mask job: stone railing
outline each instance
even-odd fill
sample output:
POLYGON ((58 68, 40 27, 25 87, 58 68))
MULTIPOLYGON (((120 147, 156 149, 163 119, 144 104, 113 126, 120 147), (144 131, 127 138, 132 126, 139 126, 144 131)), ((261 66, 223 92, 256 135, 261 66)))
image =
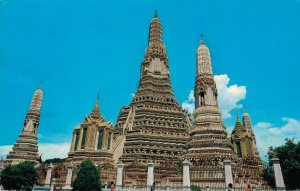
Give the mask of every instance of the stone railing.
MULTIPOLYGON (((192 187, 172 187, 166 186, 164 187, 155 187, 155 191, 185 191, 190 190, 188 191, 192 191, 195 190, 190 188, 192 187)), ((115 190, 118 191, 150 191, 150 188, 144 187, 139 187, 135 186, 131 187, 126 187, 125 185, 125 187, 117 189, 115 190)), ((226 191, 229 190, 224 187, 199 187, 194 191, 226 191)), ((283 190, 290 191, 300 191, 300 189, 293 190, 279 189, 275 189, 263 187, 256 187, 258 188, 253 187, 252 190, 253 191, 279 191, 283 190)), ((236 191, 244 191, 245 189, 245 187, 233 187, 233 190, 236 191)), ((111 191, 111 189, 109 188, 104 188, 106 187, 102 188, 102 191, 111 191)))
MULTIPOLYGON (((244 191, 245 187, 241 187, 244 185, 234 185, 231 166, 231 161, 227 160, 223 161, 224 165, 224 175, 225 179, 224 184, 225 182, 226 187, 222 186, 218 187, 205 187, 195 186, 191 185, 190 176, 190 163, 186 158, 182 163, 182 170, 183 174, 182 181, 182 186, 168 186, 168 184, 163 187, 158 187, 161 185, 156 185, 154 190, 157 191, 190 191, 203 191, 224 190, 224 191, 228 190, 228 186, 232 185, 234 190, 235 191, 244 191)), ((154 172, 155 164, 150 160, 147 165, 148 166, 147 177, 147 184, 143 187, 136 187, 138 186, 124 187, 123 184, 124 165, 121 161, 117 165, 116 190, 117 191, 150 191, 150 189, 154 184, 154 172)), ((283 178, 279 159, 276 157, 272 158, 275 179, 276 191, 281 191, 286 190, 283 178)), ((68 172, 65 184, 65 186, 61 189, 66 190, 71 190, 71 183, 73 172, 73 167, 71 164, 68 168, 68 172)), ((51 183, 52 167, 51 163, 48 168, 44 188, 49 188, 53 186, 51 183)), ((272 187, 263 186, 265 187, 259 187, 252 184, 252 191, 273 191, 272 187)), ((111 191, 106 183, 104 191, 111 191)))

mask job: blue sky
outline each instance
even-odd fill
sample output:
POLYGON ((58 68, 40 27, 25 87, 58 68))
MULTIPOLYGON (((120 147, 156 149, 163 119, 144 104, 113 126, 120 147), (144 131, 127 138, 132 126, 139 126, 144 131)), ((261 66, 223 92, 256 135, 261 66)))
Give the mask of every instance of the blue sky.
POLYGON ((213 68, 219 91, 219 102, 227 128, 230 132, 235 122, 235 104, 239 105, 241 116, 244 105, 251 115, 261 156, 266 154, 268 146, 282 144, 286 136, 300 141, 300 101, 299 73, 300 47, 300 0, 263 0, 203 1, 195 0, 187 1, 129 0, 125 1, 99 0, 31 0, 27 1, 11 0, 0 0, 0 122, 0 155, 4 156, 16 140, 19 134, 34 91, 42 79, 44 96, 39 131, 40 150, 45 158, 66 156, 70 143, 72 131, 92 109, 100 88, 100 107, 105 119, 115 122, 121 107, 129 104, 138 84, 140 63, 142 62, 148 39, 148 27, 156 8, 163 27, 163 39, 167 46, 173 90, 179 102, 188 109, 192 109, 193 100, 189 95, 194 86, 196 49, 199 44, 201 32, 205 35, 205 41, 211 52, 213 68))

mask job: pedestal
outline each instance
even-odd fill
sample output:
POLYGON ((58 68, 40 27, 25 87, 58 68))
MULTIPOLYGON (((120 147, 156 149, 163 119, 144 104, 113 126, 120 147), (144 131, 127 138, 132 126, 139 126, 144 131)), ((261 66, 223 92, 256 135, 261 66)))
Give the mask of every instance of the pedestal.
POLYGON ((279 158, 275 157, 274 156, 271 160, 273 164, 273 168, 275 180, 276 190, 285 190, 285 186, 283 177, 281 169, 280 162, 279 158))
POLYGON ((118 191, 122 190, 122 184, 123 174, 123 170, 124 164, 121 162, 120 161, 117 165, 117 173, 116 186, 116 190, 118 191))
POLYGON ((107 191, 108 184, 109 183, 105 182, 105 189, 103 190, 107 191))
POLYGON ((190 174, 189 170, 190 162, 186 159, 185 159, 182 164, 183 164, 183 191, 189 191, 190 189, 190 174))
POLYGON ((51 182, 51 177, 53 165, 51 163, 48 167, 46 176, 45 185, 46 186, 50 186, 51 182))
POLYGON ((146 164, 148 165, 147 180, 147 187, 149 191, 154 182, 154 163, 151 161, 150 161, 146 164))
POLYGON ((68 165, 68 169, 67 174, 65 187, 64 185, 63 189, 68 189, 66 190, 71 189, 72 189, 71 184, 72 181, 73 167, 72 165, 68 165))
POLYGON ((232 175, 231 162, 230 160, 224 160, 223 164, 224 162, 225 177, 225 186, 227 190, 228 188, 228 186, 230 183, 233 184, 233 179, 232 175))

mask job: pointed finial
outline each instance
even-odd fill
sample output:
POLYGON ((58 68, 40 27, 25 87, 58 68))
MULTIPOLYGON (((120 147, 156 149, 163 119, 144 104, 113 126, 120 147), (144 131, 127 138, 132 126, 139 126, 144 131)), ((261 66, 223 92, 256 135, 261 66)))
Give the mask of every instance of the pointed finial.
POLYGON ((245 105, 244 108, 244 113, 247 113, 247 110, 245 105))
POLYGON ((236 114, 238 120, 239 118, 238 107, 236 103, 236 114))
POLYGON ((155 13, 154 17, 156 17, 157 19, 158 15, 157 10, 155 10, 155 13))
POLYGON ((200 36, 201 38, 200 43, 201 45, 204 44, 204 39, 203 38, 204 36, 201 32, 200 36))
POLYGON ((96 96, 96 101, 94 109, 94 111, 96 107, 97 109, 99 106, 100 90, 100 88, 98 88, 97 97, 96 96))
POLYGON ((100 92, 99 94, 100 90, 98 89, 96 101, 95 105, 92 111, 92 114, 91 115, 95 117, 99 117, 100 116, 99 101, 99 96, 100 92))
POLYGON ((98 88, 97 97, 97 102, 99 102, 100 94, 100 88, 98 88))
POLYGON ((41 80, 40 85, 38 89, 42 89, 43 80, 42 82, 41 80))

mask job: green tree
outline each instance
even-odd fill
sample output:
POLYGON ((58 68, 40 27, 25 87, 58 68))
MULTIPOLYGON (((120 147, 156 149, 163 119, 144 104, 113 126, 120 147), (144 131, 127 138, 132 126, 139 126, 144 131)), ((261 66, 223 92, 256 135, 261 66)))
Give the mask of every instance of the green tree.
POLYGON ((284 140, 286 141, 284 145, 274 148, 270 147, 268 155, 269 155, 269 161, 271 158, 270 153, 274 153, 280 160, 281 167, 286 187, 290 189, 293 189, 300 188, 300 183, 299 179, 300 171, 300 142, 296 143, 295 144, 294 139, 288 139, 284 140))
POLYGON ((54 163, 52 164, 64 163, 66 160, 66 158, 60 159, 62 158, 52 158, 54 159, 49 159, 45 160, 45 162, 43 163, 47 164, 54 163))
POLYGON ((272 188, 275 188, 275 186, 274 174, 273 170, 270 168, 266 168, 265 170, 264 168, 263 177, 268 183, 272 188))
POLYGON ((191 185, 191 190, 194 191, 201 191, 201 187, 196 185, 191 185))
POLYGON ((36 171, 34 167, 34 163, 32 162, 27 161, 11 166, 9 166, 2 171, 1 176, 1 182, 4 188, 6 189, 10 189, 31 191, 33 187, 33 185, 37 183, 37 175, 36 171))
POLYGON ((88 160, 86 160, 81 163, 79 171, 77 174, 77 178, 75 180, 72 185, 74 191, 97 191, 101 190, 101 183, 99 179, 99 175, 100 175, 99 171, 95 165, 90 161, 88 160))

